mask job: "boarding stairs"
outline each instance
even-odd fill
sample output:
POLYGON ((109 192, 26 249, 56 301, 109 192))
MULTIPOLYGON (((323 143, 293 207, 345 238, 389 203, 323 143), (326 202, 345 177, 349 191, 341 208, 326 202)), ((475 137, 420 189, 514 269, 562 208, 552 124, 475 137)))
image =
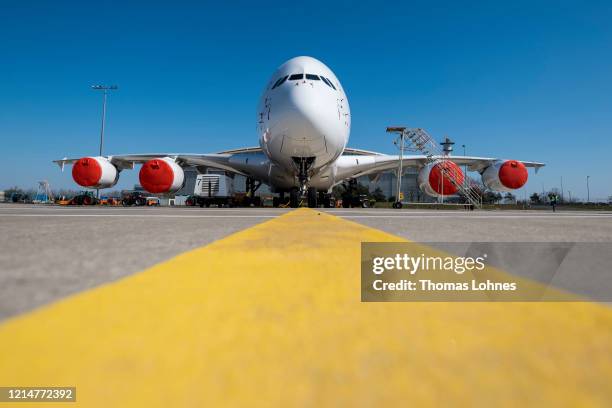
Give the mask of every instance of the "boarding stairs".
POLYGON ((457 188, 460 195, 465 198, 466 202, 472 205, 476 208, 482 208, 482 197, 473 186, 470 179, 466 173, 462 178, 457 167, 446 164, 450 159, 448 154, 444 152, 440 145, 424 130, 419 128, 403 128, 403 137, 407 139, 415 150, 421 152, 426 158, 427 164, 436 162, 441 163, 440 168, 442 176, 442 180, 447 179, 457 188))

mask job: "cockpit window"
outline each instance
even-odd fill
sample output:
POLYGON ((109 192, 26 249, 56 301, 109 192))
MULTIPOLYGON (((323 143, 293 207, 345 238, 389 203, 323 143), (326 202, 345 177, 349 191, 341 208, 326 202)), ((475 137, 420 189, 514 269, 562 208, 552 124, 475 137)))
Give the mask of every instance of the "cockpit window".
POLYGON ((278 79, 274 85, 273 85, 272 89, 274 89, 279 86, 287 80, 288 76, 284 76, 284 77, 278 79))
POLYGON ((306 79, 311 80, 320 80, 319 76, 312 74, 306 74, 306 79))
POLYGON ((326 78, 321 76, 321 77, 324 81, 327 84, 335 90, 336 90, 336 88, 330 80, 326 78))
POLYGON ((289 77, 289 80, 298 80, 303 79, 304 75, 305 74, 294 74, 289 77))

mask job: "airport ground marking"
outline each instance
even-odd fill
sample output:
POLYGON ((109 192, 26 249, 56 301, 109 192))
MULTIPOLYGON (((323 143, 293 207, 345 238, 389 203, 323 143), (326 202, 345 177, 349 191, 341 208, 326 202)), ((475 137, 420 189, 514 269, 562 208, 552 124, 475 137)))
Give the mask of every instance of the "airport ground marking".
POLYGON ((178 256, 135 275, 80 293, 0 324, 0 385, 33 386, 77 386, 77 402, 69 406, 282 406, 481 405, 610 405, 612 401, 612 310, 594 303, 360 303, 360 242, 403 242, 402 238, 331 215, 307 209, 298 209, 178 256))

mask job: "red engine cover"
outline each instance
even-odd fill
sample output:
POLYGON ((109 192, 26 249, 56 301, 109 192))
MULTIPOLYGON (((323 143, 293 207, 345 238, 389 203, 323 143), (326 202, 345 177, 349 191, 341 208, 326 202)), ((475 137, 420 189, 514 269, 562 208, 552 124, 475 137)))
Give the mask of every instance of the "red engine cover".
POLYGON ((172 185, 174 180, 174 174, 170 165, 162 159, 153 159, 143 164, 139 174, 139 179, 143 188, 149 192, 154 193, 163 193, 168 191, 172 185))
POLYGON ((528 176, 528 171, 523 163, 515 160, 508 160, 503 163, 500 167, 498 173, 500 182, 506 187, 512 189, 516 189, 520 188, 527 182, 528 176))
POLYGON ((504 161, 499 161, 486 168, 482 175, 483 184, 489 188, 496 191, 510 191, 521 188, 525 185, 528 179, 528 172, 526 166, 522 162, 515 160, 506 160, 504 161))
POLYGON ((99 163, 95 159, 88 157, 84 157, 75 162, 72 169, 72 176, 76 183, 84 187, 91 187, 97 185, 101 178, 102 174, 102 169, 99 163))
POLYGON ((460 185, 464 182, 464 175, 459 166, 450 160, 445 160, 432 166, 429 175, 429 185, 434 192, 440 195, 452 195, 457 193, 458 187, 454 184, 456 183, 460 185), (451 182, 451 178, 454 178, 455 183, 451 182))
POLYGON ((151 193, 157 194, 161 193, 176 192, 184 185, 185 178, 183 170, 173 159, 166 157, 149 160, 143 164, 139 174, 139 179, 141 184, 144 189, 151 193))

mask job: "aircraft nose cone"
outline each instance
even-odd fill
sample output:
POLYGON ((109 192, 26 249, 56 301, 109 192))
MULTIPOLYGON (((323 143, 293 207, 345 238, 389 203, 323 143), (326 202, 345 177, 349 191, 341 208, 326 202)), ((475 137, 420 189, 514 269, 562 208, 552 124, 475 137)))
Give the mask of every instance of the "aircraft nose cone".
POLYGON ((319 106, 317 106, 316 100, 309 95, 301 95, 303 90, 297 89, 290 95, 288 107, 288 118, 292 121, 291 131, 288 135, 291 139, 298 140, 306 140, 311 141, 320 138, 324 135, 323 121, 321 115, 319 106))
MULTIPOLYGON (((287 81, 281 91, 272 96, 270 117, 272 121, 271 131, 272 135, 268 137, 270 149, 278 149, 279 154, 292 157, 317 157, 315 165, 328 162, 332 157, 336 157, 345 145, 348 136, 345 122, 340 120, 339 105, 337 94, 329 90, 327 85, 318 81, 287 81)), ((261 138, 265 143, 265 135, 261 138)))

